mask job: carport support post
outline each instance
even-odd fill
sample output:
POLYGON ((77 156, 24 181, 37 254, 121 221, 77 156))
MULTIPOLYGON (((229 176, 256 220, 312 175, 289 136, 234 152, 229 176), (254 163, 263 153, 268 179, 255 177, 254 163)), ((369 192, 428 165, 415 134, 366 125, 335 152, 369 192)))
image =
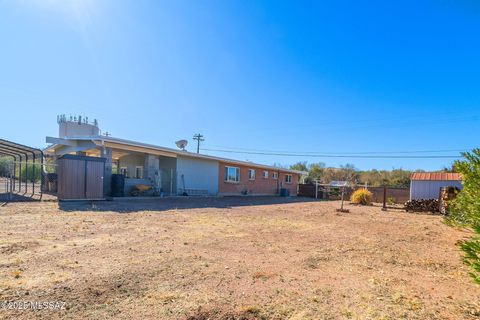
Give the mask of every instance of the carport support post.
POLYGON ((106 159, 105 163, 103 180, 104 184, 104 196, 110 196, 111 194, 111 188, 112 166, 112 148, 102 147, 102 157, 106 159))
POLYGON ((13 182, 13 190, 15 193, 16 189, 16 176, 15 178, 16 172, 16 164, 17 160, 15 156, 14 158, 13 167, 13 178, 12 176, 13 182))

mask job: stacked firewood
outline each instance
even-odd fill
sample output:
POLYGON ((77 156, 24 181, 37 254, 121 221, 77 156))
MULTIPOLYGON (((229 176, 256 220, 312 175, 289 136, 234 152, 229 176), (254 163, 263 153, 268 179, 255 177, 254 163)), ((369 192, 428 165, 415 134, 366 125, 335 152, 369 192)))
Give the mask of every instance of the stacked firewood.
POLYGON ((434 213, 439 211, 439 201, 436 199, 414 199, 406 202, 404 206, 405 206, 405 210, 408 212, 430 212, 434 213))
POLYGON ((440 202, 439 206, 441 214, 447 215, 448 213, 448 209, 450 201, 456 198, 457 194, 461 191, 458 188, 454 187, 445 187, 441 189, 440 198, 440 202))

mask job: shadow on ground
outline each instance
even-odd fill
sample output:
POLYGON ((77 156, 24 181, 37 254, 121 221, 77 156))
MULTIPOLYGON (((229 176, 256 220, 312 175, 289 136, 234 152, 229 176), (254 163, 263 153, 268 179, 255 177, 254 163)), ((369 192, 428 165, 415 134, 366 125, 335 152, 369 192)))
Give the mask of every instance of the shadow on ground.
POLYGON ((64 211, 110 211, 122 213, 145 211, 163 211, 175 209, 212 208, 228 208, 246 206, 256 206, 278 204, 283 204, 303 202, 312 202, 316 200, 310 198, 296 197, 203 197, 174 197, 172 198, 162 198, 104 201, 59 201, 59 208, 64 211))

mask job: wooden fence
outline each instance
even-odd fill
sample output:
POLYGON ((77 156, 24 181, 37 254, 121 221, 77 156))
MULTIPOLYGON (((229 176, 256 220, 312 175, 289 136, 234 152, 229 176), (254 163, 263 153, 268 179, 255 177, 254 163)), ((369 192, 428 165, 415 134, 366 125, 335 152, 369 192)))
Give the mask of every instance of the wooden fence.
MULTIPOLYGON (((410 199, 410 192, 409 188, 387 187, 368 187, 368 189, 373 195, 373 202, 383 203, 384 199, 384 193, 386 190, 386 202, 388 203, 403 204, 410 199)), ((341 188, 318 186, 318 199, 331 200, 336 200, 340 199, 341 192, 341 188)), ((315 198, 316 196, 316 188, 314 184, 299 184, 299 191, 298 195, 301 196, 315 198)), ((345 198, 349 199, 351 195, 354 191, 364 187, 362 186, 357 186, 355 187, 350 187, 346 188, 345 198)))

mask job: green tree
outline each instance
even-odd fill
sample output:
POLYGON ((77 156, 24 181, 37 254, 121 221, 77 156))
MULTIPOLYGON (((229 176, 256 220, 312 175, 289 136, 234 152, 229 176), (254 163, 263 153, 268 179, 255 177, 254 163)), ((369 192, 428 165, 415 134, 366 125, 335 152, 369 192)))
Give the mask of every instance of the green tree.
POLYGON ((290 166, 290 169, 294 170, 303 171, 308 171, 308 165, 306 161, 302 162, 298 162, 290 166))
POLYGON ((10 169, 12 165, 12 159, 7 157, 0 157, 0 176, 8 176, 10 169))
POLYGON ((357 183, 359 176, 359 172, 354 166, 350 164, 345 165, 338 168, 326 168, 323 170, 322 183, 329 183, 332 181, 347 181, 357 183))
POLYGON ((308 174, 306 178, 305 179, 305 183, 312 183, 316 180, 322 178, 324 169, 325 169, 325 164, 321 162, 317 163, 308 164, 305 160, 304 162, 298 162, 290 166, 290 169, 308 172, 308 174))
POLYGON ((321 180, 324 174, 325 166, 325 164, 320 162, 318 163, 313 163, 309 165, 308 170, 309 174, 307 179, 311 181, 312 182, 316 180, 321 180))
POLYGON ((477 236, 470 240, 463 243, 461 247, 465 253, 464 262, 471 267, 471 274, 475 281, 480 284, 480 149, 475 149, 471 152, 463 153, 464 160, 455 161, 455 169, 462 175, 463 189, 452 202, 449 209, 449 223, 472 227, 477 236))
POLYGON ((410 181, 411 171, 409 171, 401 169, 393 169, 390 173, 389 181, 389 185, 391 186, 400 187, 409 187, 410 185, 410 181))
POLYGON ((398 169, 394 169, 391 171, 381 170, 371 169, 373 170, 359 172, 359 183, 364 184, 366 183, 370 186, 374 187, 385 186, 409 188, 410 184, 410 177, 412 172, 408 170, 398 169))
POLYGON ((30 164, 24 165, 23 164, 19 170, 17 170, 17 178, 21 181, 33 181, 37 182, 41 180, 42 171, 41 166, 40 164, 36 164, 35 165, 28 163, 30 164))

